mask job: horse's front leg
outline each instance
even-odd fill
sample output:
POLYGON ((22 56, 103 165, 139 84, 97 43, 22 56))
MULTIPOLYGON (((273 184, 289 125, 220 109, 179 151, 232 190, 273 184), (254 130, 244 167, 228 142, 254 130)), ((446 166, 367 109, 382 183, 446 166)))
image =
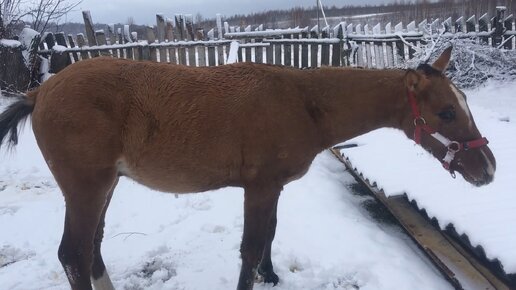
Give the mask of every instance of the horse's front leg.
POLYGON ((276 202, 269 224, 267 236, 267 239, 263 253, 262 259, 258 267, 258 274, 262 276, 265 283, 272 283, 275 285, 279 282, 279 278, 277 274, 273 271, 273 267, 271 257, 271 253, 272 243, 274 239, 276 230, 277 220, 277 202, 276 202))
POLYGON ((244 226, 243 237, 241 245, 241 251, 242 265, 237 290, 249 290, 253 288, 257 267, 263 255, 268 239, 269 228, 271 219, 275 209, 282 186, 258 185, 247 186, 245 189, 244 212, 244 226))

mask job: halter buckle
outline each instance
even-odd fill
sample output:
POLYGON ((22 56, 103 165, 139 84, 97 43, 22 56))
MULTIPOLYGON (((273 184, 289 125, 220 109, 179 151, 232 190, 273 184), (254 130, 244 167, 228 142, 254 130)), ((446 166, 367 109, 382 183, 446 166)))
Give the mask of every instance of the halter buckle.
POLYGON ((416 117, 413 122, 414 122, 414 125, 417 126, 426 125, 426 121, 423 117, 419 116, 420 117, 416 117))
POLYGON ((461 145, 460 143, 456 141, 452 141, 447 147, 448 151, 450 151, 454 153, 458 152, 460 151, 462 146, 461 145))

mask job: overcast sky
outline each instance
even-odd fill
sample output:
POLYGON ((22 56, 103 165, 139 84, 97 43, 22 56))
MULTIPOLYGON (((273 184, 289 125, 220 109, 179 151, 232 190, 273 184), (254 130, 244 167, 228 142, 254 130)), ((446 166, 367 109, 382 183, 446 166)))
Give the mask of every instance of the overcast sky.
MULTIPOLYGON (((214 18, 217 12, 224 15, 245 14, 272 9, 286 9, 298 6, 310 7, 315 5, 316 0, 214 0, 210 1, 206 0, 83 0, 76 11, 72 12, 68 15, 68 21, 82 21, 81 10, 90 10, 92 16, 93 22, 108 23, 123 23, 127 22, 128 17, 132 16, 137 24, 151 24, 155 23, 155 17, 156 13, 161 13, 170 18, 175 14, 195 14, 200 13, 206 18, 214 18)), ((324 5, 334 5, 338 6, 353 5, 376 4, 395 2, 392 0, 321 0, 324 5)))

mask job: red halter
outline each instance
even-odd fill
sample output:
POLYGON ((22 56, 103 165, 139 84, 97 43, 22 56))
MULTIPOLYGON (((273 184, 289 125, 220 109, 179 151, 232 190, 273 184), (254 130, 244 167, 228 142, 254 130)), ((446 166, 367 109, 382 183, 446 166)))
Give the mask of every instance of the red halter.
POLYGON ((450 140, 438 132, 428 125, 427 125, 425 120, 422 116, 417 105, 415 94, 409 90, 408 93, 408 99, 411 107, 414 120, 415 129, 414 134, 414 140, 417 144, 421 144, 421 136, 423 131, 425 132, 443 144, 448 150, 442 161, 443 167, 451 173, 452 177, 455 177, 455 173, 450 169, 450 165, 454 158, 456 153, 462 150, 474 149, 489 144, 488 140, 484 137, 470 141, 463 142, 453 141, 450 140))

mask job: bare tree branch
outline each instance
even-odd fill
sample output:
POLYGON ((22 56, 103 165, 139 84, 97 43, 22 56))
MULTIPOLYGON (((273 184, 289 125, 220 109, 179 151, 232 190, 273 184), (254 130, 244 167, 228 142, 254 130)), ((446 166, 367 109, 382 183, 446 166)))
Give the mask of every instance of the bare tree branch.
POLYGON ((29 2, 25 0, 0 0, 0 37, 4 37, 10 35, 14 25, 20 23, 21 19, 26 19, 30 22, 33 29, 42 32, 46 29, 51 22, 56 22, 79 5, 82 1, 66 0, 37 0, 29 2))

